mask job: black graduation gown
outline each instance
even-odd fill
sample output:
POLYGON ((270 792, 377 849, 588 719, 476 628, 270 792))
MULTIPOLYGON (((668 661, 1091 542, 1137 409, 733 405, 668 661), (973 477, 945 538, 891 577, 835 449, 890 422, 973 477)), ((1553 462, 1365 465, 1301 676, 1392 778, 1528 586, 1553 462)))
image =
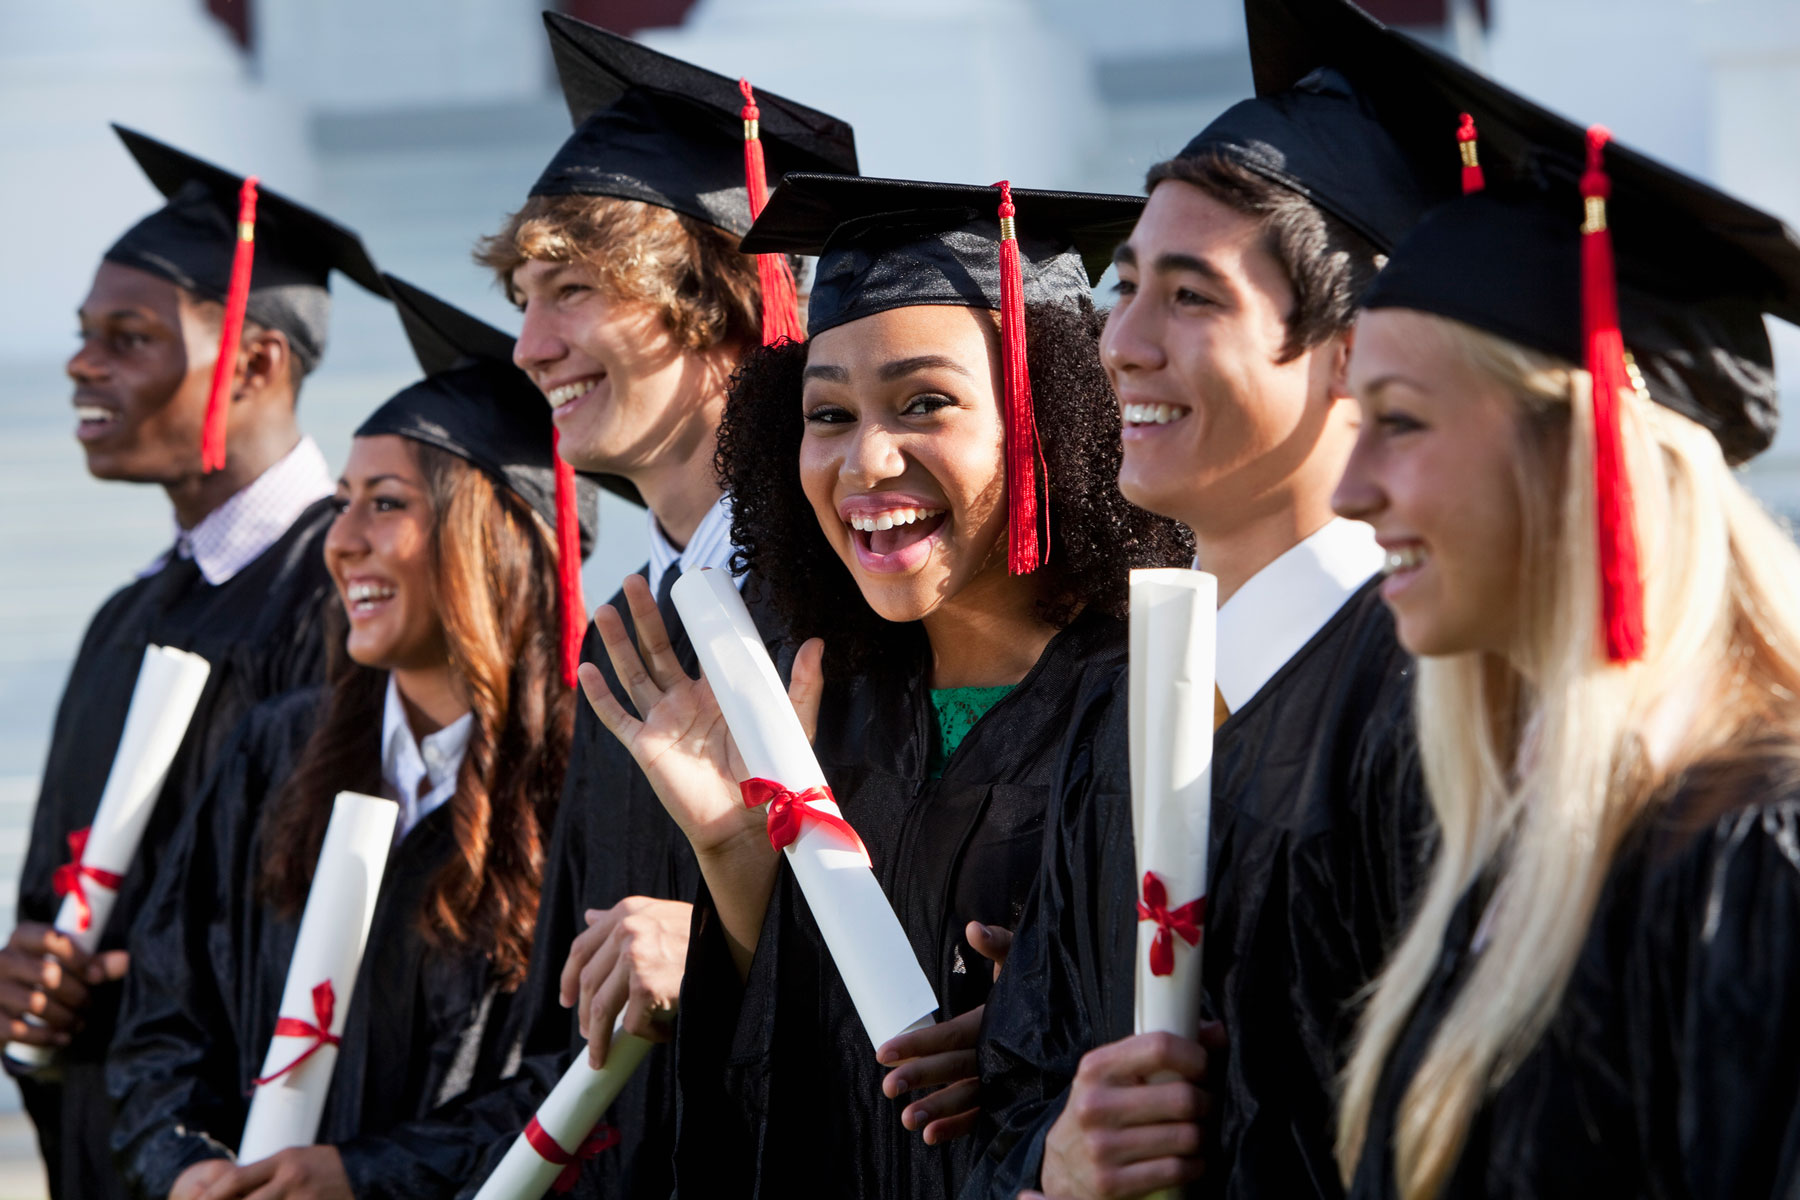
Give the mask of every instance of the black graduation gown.
MULTIPOLYGON (((118 1109, 113 1143, 131 1185, 150 1197, 164 1195, 185 1167, 236 1146, 273 1031, 299 925, 299 914, 284 917, 255 895, 262 851, 261 814, 291 773, 319 714, 324 689, 307 689, 259 706, 250 713, 174 843, 130 943, 135 958, 106 1075, 118 1109)), ((454 798, 428 815, 395 846, 386 866, 317 1139, 340 1147, 353 1190, 358 1197, 413 1197, 448 1193, 463 1182, 454 1162, 435 1163, 418 1148, 398 1156, 369 1141, 469 1089, 493 1085, 508 1054, 502 1034, 510 996, 498 987, 486 953, 433 950, 417 930, 421 901, 439 867, 456 851, 449 825, 454 798)), ((371 791, 379 782, 380 724, 366 738, 371 791)))
MULTIPOLYGON (((1015 926, 1037 867, 1045 811, 1070 759, 1088 755, 1126 657, 1125 623, 1086 613, 1053 639, 1030 673, 977 722, 934 780, 928 772, 935 735, 923 653, 892 675, 831 683, 823 701, 815 749, 838 803, 867 846, 876 872, 940 1001, 939 1017, 958 1015, 986 1001, 992 966, 967 944, 962 933, 968 920, 1015 926)), ((696 909, 677 1043, 681 1098, 676 1159, 678 1196, 948 1197, 955 1194, 975 1152, 968 1140, 930 1148, 899 1122, 906 1099, 891 1102, 879 1091, 884 1072, 792 876, 780 871, 748 978, 741 984, 703 887, 696 909)))
MULTIPOLYGON (((1800 778, 1789 748, 1750 774, 1701 766, 1678 784, 1664 814, 1647 822, 1615 863, 1561 1005, 1543 1039, 1478 1113, 1443 1198, 1488 1197, 1791 1197, 1800 1194, 1800 951, 1800 778)), ((1402 1096, 1472 961, 1470 945, 1487 892, 1476 888, 1453 919, 1438 968, 1385 1070, 1372 1105, 1367 1141, 1350 1192, 1355 1199, 1395 1196, 1392 1134, 1402 1096)))
MULTIPOLYGON (((101 943, 102 950, 122 948, 181 815, 200 789, 226 738, 254 703, 323 679, 323 615, 336 596, 323 562, 322 543, 334 513, 328 499, 309 507, 276 543, 223 585, 207 585, 192 561, 175 560, 112 595, 89 624, 59 705, 20 883, 19 919, 51 922, 60 903, 51 883, 56 868, 68 860, 68 834, 90 825, 110 770, 146 645, 161 644, 195 652, 211 662, 211 673, 101 943)), ((120 989, 115 985, 94 990, 81 1034, 59 1054, 60 1078, 19 1078, 48 1165, 51 1193, 60 1200, 92 1200, 125 1194, 108 1157, 111 1117, 103 1076, 103 1058, 113 1033, 120 989)))
MULTIPOLYGON (((605 729, 584 699, 577 707, 571 759, 547 859, 530 974, 515 1010, 524 1032, 525 1056, 516 1077, 482 1097, 473 1097, 434 1117, 434 1137, 480 1151, 463 1196, 474 1194, 576 1056, 587 1053, 574 1010, 562 1008, 557 994, 570 943, 586 926, 585 909, 607 909, 629 896, 692 901, 700 878, 691 848, 624 747, 605 729)), ((673 1053, 666 1047, 655 1046, 604 1119, 620 1133, 620 1144, 585 1164, 572 1196, 665 1200, 672 1188, 675 1089, 673 1053)), ((678 659, 689 673, 698 673, 697 661, 669 595, 672 575, 657 583, 659 606, 678 659)), ((772 654, 780 647, 779 625, 751 578, 743 584, 747 602, 772 654)), ((589 628, 582 660, 597 664, 622 704, 631 710, 596 629, 589 628)), ((634 639, 636 635, 621 590, 612 601, 634 639)))
MULTIPOLYGON (((1225 1024, 1230 1047, 1208 1083, 1221 1106, 1218 1144, 1208 1153, 1207 1194, 1245 1197, 1341 1196, 1332 1155, 1334 1082, 1353 1034, 1352 1000, 1378 970, 1400 929, 1421 856, 1426 811, 1410 717, 1410 670, 1374 581, 1368 582, 1215 735, 1209 888, 1203 948, 1207 1008, 1225 1024)), ((985 1015, 981 1058, 985 1155, 964 1196, 1010 1197, 1038 1180, 1046 1136, 1084 1052, 1132 1034, 1138 886, 1131 819, 1126 715, 1121 701, 1085 774, 1065 780, 1049 822, 1039 883, 985 1015)))

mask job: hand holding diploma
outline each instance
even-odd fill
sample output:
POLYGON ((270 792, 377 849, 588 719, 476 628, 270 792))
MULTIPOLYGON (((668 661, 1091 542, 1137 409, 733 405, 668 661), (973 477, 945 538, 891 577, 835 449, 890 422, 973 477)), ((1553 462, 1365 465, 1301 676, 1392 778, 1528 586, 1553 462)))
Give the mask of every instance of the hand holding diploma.
POLYGON ((11 1035, 23 1040, 8 1046, 8 1058, 37 1067, 48 1062, 57 1037, 35 1037, 20 1024, 42 1025, 46 1018, 62 1032, 74 1027, 74 1013, 86 1001, 85 985, 122 976, 126 960, 115 954, 100 963, 90 962, 108 925, 112 910, 210 673, 208 661, 185 651, 152 645, 145 652, 111 769, 90 827, 69 835, 70 861, 56 871, 54 886, 62 899, 52 935, 38 927, 16 931, 0 969, 0 1007, 16 1018, 11 1035), (24 957, 39 949, 35 986, 24 957))

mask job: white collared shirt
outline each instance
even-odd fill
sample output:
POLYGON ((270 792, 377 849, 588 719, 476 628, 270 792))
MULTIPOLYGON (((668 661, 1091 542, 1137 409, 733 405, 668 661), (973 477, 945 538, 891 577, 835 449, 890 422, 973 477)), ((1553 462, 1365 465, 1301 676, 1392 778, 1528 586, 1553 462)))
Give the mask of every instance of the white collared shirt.
POLYGON ((457 778, 472 726, 472 713, 467 713, 420 741, 415 741, 394 676, 390 673, 388 678, 382 730, 382 771, 384 796, 401 806, 395 832, 396 844, 424 818, 448 801, 455 794, 457 778))
POLYGON ((1217 633, 1217 684, 1229 711, 1236 713, 1296 654, 1300 651, 1382 565, 1385 557, 1370 526, 1364 522, 1335 518, 1247 580, 1219 610, 1217 633))
MULTIPOLYGON (((731 504, 729 495, 721 495, 718 501, 707 511, 684 548, 678 549, 668 540, 654 516, 650 513, 650 557, 648 579, 653 592, 657 589, 670 566, 679 564, 682 575, 705 566, 728 571, 735 549, 731 541, 731 504)), ((741 590, 744 581, 741 577, 736 581, 741 590)))
MULTIPOLYGON (((195 561, 203 578, 212 586, 222 586, 278 541, 309 506, 334 493, 335 486, 322 452, 310 437, 303 437, 294 449, 201 520, 192 530, 182 529, 177 522, 175 553, 195 561)), ((140 574, 140 579, 161 569, 169 560, 165 551, 140 574)))

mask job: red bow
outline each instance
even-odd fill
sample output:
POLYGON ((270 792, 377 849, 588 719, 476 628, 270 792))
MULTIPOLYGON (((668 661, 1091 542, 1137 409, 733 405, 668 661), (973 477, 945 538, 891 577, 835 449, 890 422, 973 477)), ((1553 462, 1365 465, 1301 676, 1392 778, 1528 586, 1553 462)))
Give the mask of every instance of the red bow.
POLYGON ((255 1086, 261 1086, 292 1072, 314 1054, 328 1045, 335 1047, 340 1045, 340 1038, 330 1032, 335 1006, 335 995, 332 983, 327 979, 314 987, 312 994, 314 1013, 314 1024, 299 1018, 279 1017, 274 1032, 275 1036, 311 1038, 313 1042, 288 1065, 269 1075, 255 1080, 255 1086))
POLYGON ((603 1124, 596 1127, 573 1153, 564 1150, 543 1128, 534 1115, 524 1130, 524 1137, 536 1153, 547 1162, 564 1168, 552 1185, 552 1191, 562 1195, 571 1191, 577 1182, 582 1164, 609 1148, 619 1144, 622 1139, 617 1129, 603 1124))
POLYGON ((1152 975, 1165 976, 1174 972, 1173 934, 1178 935, 1191 946, 1196 946, 1200 940, 1205 910, 1205 896, 1172 910, 1167 907, 1166 885, 1151 872, 1146 872, 1143 881, 1143 898, 1137 903, 1139 921, 1153 920, 1158 927, 1149 954, 1152 975))
POLYGON ((822 823, 844 835, 861 855, 865 865, 871 865, 867 849, 853 828, 841 817, 817 807, 819 802, 835 802, 830 789, 821 785, 797 794, 770 780, 753 777, 739 785, 746 806, 754 809, 768 803, 767 826, 771 845, 777 850, 784 849, 797 839, 806 820, 822 823))
POLYGON ((86 932, 92 923, 92 913, 83 882, 84 878, 116 892, 124 882, 124 876, 83 864, 83 858, 91 827, 85 827, 67 835, 72 861, 57 868, 53 875, 53 889, 59 898, 70 895, 75 896, 77 930, 86 932))

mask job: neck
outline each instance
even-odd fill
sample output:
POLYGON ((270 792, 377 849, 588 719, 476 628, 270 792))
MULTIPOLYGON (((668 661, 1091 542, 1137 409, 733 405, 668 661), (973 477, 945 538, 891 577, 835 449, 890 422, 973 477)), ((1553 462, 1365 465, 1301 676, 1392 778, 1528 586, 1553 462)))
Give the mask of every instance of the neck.
POLYGON ((684 548, 709 510, 716 504, 723 492, 716 479, 713 463, 717 435, 709 431, 688 453, 631 473, 629 477, 641 494, 664 536, 678 548, 684 548))
POLYGON ((1011 577, 1002 565, 969 582, 957 595, 941 604, 922 620, 932 652, 931 688, 1013 685, 1020 682, 1034 666, 1058 630, 1037 614, 1038 589, 1031 577, 1011 577))
POLYGON ((1328 506, 1306 507, 1285 506, 1226 529, 1207 529, 1204 521, 1189 526, 1194 530, 1198 565, 1218 580, 1218 601, 1221 606, 1255 575, 1326 525, 1335 516, 1328 506))
POLYGON ((421 739, 447 726, 470 710, 461 677, 446 663, 441 666, 425 668, 395 668, 392 673, 410 727, 416 739, 421 739))
POLYGON ((191 530, 219 507, 257 479, 296 447, 302 437, 298 427, 291 419, 250 430, 232 430, 228 442, 227 463, 223 469, 210 473, 194 472, 164 486, 179 525, 185 530, 191 530))

